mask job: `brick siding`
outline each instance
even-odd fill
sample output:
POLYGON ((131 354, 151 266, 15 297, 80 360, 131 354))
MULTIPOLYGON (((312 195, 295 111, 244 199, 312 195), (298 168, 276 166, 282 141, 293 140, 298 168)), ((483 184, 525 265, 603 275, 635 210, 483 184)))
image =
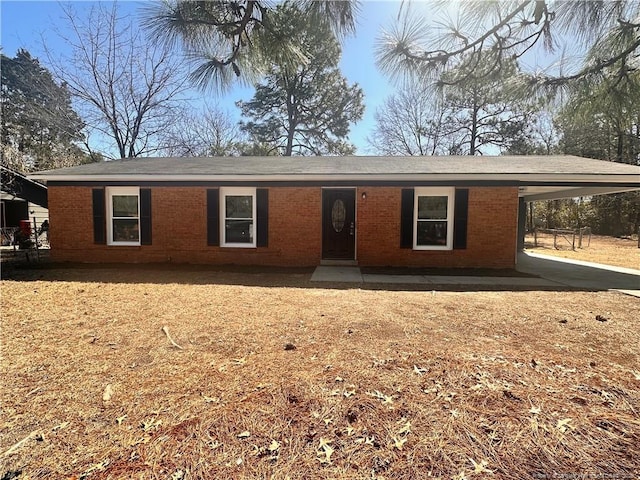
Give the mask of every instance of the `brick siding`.
POLYGON ((416 250, 400 248, 400 225, 401 195, 399 187, 359 187, 359 192, 367 191, 366 199, 358 198, 357 212, 358 224, 357 255, 359 264, 365 266, 402 266, 443 267, 512 268, 515 264, 516 251, 518 195, 516 187, 478 187, 469 189, 467 248, 456 250, 416 250))
MULTIPOLYGON (((49 201, 51 257, 55 261, 94 262, 171 262, 182 263, 305 266, 319 265, 321 258, 321 205, 322 189, 318 187, 269 187, 269 224, 268 247, 249 249, 207 247, 206 216, 206 187, 152 187, 152 246, 110 246, 93 244, 92 187, 50 186, 49 201)), ((356 254, 360 265, 376 266, 401 265, 448 267, 478 267, 507 268, 515 265, 518 197, 516 187, 477 187, 469 189, 468 232, 467 249, 447 251, 416 251, 400 248, 400 187, 359 187, 357 197, 357 237, 356 254), (360 193, 367 191, 367 198, 362 200, 360 193)))

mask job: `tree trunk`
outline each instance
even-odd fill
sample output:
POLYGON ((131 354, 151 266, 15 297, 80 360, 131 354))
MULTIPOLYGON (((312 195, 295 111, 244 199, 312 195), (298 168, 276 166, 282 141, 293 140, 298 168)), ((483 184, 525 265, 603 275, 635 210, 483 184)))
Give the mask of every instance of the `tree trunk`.
POLYGON ((618 128, 616 133, 617 135, 617 140, 616 161, 618 162, 625 163, 624 160, 624 131, 619 128, 618 128))
POLYGON ((471 129, 470 148, 469 155, 476 155, 476 147, 478 123, 478 115, 479 107, 475 101, 474 103, 472 113, 472 117, 471 121, 472 121, 471 129))
MULTIPOLYGON (((294 94, 290 90, 287 93, 287 142, 285 148, 284 156, 292 156, 293 145, 295 133, 296 125, 295 113, 296 107, 295 102, 295 98, 294 94)), ((289 85, 288 79, 285 85, 289 85)))

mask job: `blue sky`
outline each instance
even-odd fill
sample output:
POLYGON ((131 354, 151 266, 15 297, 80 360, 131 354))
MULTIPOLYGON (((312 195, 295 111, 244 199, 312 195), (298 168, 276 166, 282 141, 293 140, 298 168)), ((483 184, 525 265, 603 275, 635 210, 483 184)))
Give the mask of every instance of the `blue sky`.
MULTIPOLYGON (((370 153, 366 140, 373 128, 375 111, 393 91, 395 87, 376 69, 374 57, 374 44, 384 27, 389 27, 397 17, 401 1, 361 1, 356 36, 345 39, 341 64, 342 71, 351 83, 357 82, 364 91, 366 108, 363 120, 351 128, 350 140, 355 144, 359 155, 370 153)), ((65 46, 55 31, 65 26, 61 20, 61 8, 58 2, 50 1, 4 1, 0 2, 2 52, 8 56, 13 56, 19 48, 27 49, 44 64, 43 41, 53 53, 64 51, 65 46)), ((234 104, 237 100, 247 100, 252 97, 253 89, 246 87, 237 87, 221 97, 209 92, 194 91, 190 96, 194 98, 206 98, 209 104, 217 104, 234 115, 239 116, 238 110, 234 104)), ((430 6, 421 1, 413 1, 410 8, 415 15, 431 16, 430 6)), ((139 4, 135 2, 120 2, 121 7, 135 15, 139 4)), ((533 52, 529 60, 534 64, 543 63, 548 65, 549 59, 536 57, 540 54, 533 52)), ((72 2, 79 12, 91 2, 72 2)), ((449 13, 455 15, 455 2, 453 2, 449 13)))
MULTIPOLYGON (((342 71, 351 83, 356 82, 364 89, 366 108, 363 120, 352 126, 350 137, 351 141, 356 144, 358 154, 367 154, 367 144, 366 139, 373 127, 373 120, 376 107, 382 103, 393 87, 376 69, 373 54, 375 39, 383 26, 390 25, 396 17, 400 5, 399 1, 371 1, 363 3, 358 19, 357 35, 346 40, 343 46, 342 71)), ((45 64, 42 43, 46 42, 48 48, 56 53, 66 47, 56 33, 56 28, 62 28, 60 4, 52 1, 2 1, 0 5, 1 13, 1 42, 3 54, 13 56, 19 48, 25 48, 45 64)), ((254 89, 247 87, 238 87, 223 96, 217 96, 213 93, 196 91, 190 96, 207 98, 209 104, 216 103, 234 115, 240 115, 234 104, 236 100, 250 100, 254 89)), ((120 6, 135 13, 138 5, 133 2, 123 2, 120 6)), ((74 2, 79 11, 89 2, 74 2)))

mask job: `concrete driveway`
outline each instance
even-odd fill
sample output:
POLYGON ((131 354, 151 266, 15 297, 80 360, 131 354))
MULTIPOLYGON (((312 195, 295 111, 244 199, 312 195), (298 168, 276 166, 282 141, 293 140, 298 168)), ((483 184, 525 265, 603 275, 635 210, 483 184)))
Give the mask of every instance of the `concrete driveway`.
POLYGON ((594 290, 617 290, 640 298, 640 270, 625 268, 567 259, 532 253, 518 253, 516 270, 572 287, 594 290))

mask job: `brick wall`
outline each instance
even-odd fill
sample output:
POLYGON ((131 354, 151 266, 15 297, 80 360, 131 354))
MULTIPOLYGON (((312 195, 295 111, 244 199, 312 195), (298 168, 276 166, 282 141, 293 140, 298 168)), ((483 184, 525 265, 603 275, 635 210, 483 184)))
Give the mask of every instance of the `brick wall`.
MULTIPOLYGON (((51 186, 49 192, 51 257, 56 261, 103 262, 158 262, 311 266, 319 264, 321 259, 321 187, 275 187, 269 189, 269 247, 253 249, 224 248, 207 246, 206 223, 206 187, 152 187, 152 245, 130 247, 98 245, 93 243, 92 187, 65 187, 51 186)), ((448 251, 416 251, 400 248, 400 189, 389 187, 359 187, 357 197, 357 241, 356 252, 359 265, 396 265, 512 268, 515 262, 518 197, 516 188, 471 188, 469 192, 469 216, 467 249, 448 251), (367 198, 363 200, 359 194, 367 191, 367 198)))
POLYGON ((357 256, 359 265, 380 266, 469 267, 510 268, 514 267, 516 254, 518 196, 516 187, 474 187, 469 189, 467 249, 440 251, 400 249, 400 226, 401 194, 399 188, 387 187, 359 187, 359 193, 367 191, 367 198, 363 200, 359 194, 357 207, 358 223, 357 256))
POLYGON ((93 244, 92 187, 49 187, 51 257, 56 261, 101 262, 160 262, 263 265, 289 265, 310 266, 319 264, 321 255, 321 225, 319 221, 321 210, 321 188, 271 188, 269 194, 269 244, 267 248, 247 249, 212 247, 207 245, 206 218, 206 187, 152 187, 152 246, 110 246, 93 244))

